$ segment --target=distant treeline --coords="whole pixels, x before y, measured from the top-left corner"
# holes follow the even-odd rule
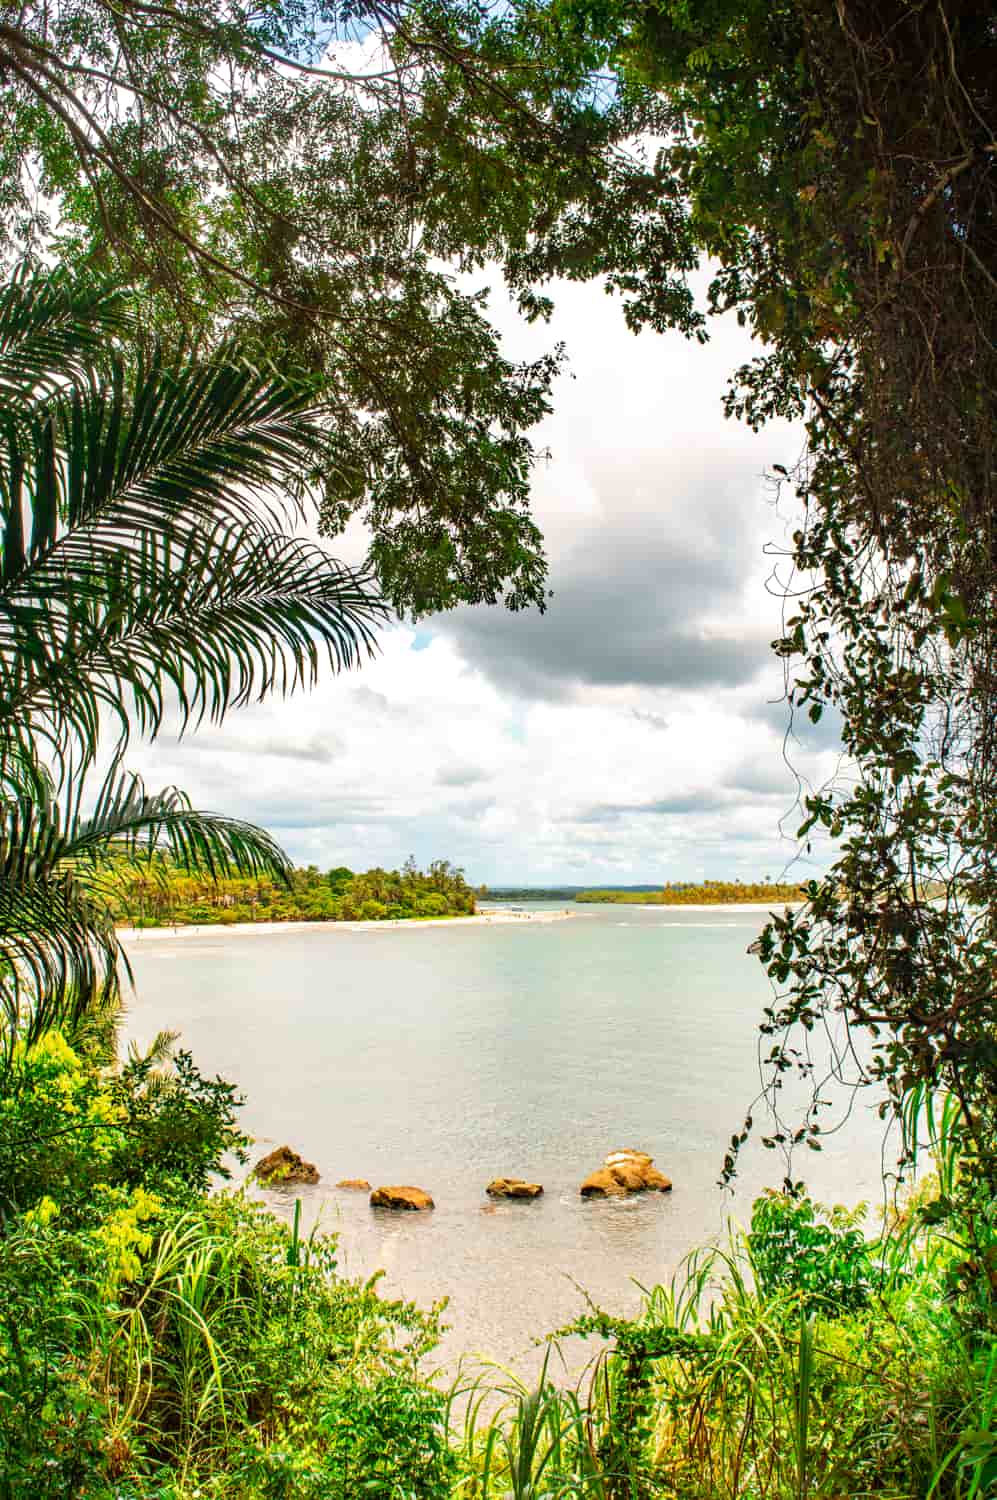
[[[564,885],[555,887],[518,886],[480,887],[479,898],[491,901],[522,900],[564,900],[573,901],[585,892],[586,888],[579,885]],[[616,892],[655,892],[660,890],[659,886],[648,884],[615,887],[609,888]]]
[[[668,906],[695,905],[719,905],[740,903],[800,901],[804,899],[803,887],[797,884],[755,883],[708,881],[700,884],[670,884],[662,888],[633,891],[616,888],[579,891],[574,898],[579,903],[596,903],[647,904]]]
[[[265,876],[212,880],[163,865],[136,872],[133,868],[112,878],[112,905],[117,922],[143,927],[201,924],[226,925],[255,922],[420,919],[472,915],[475,910],[475,892],[466,883],[463,871],[442,860],[432,862],[427,871],[420,871],[411,858],[400,871],[375,868],[359,874],[343,866],[324,872],[314,866],[293,870],[289,888]]]

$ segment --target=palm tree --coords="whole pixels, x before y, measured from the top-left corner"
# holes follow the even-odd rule
[[[87,287],[61,273],[20,271],[0,292],[0,1066],[20,1037],[31,1039],[52,1025],[76,1026],[88,1013],[114,1003],[122,958],[101,881],[124,860],[159,865],[158,855],[192,872],[288,875],[288,861],[268,834],[245,823],[195,810],[176,788],[151,795],[121,764],[132,732],[154,738],[168,713],[178,713],[181,732],[207,719],[216,722],[235,706],[312,683],[324,661],[337,670],[355,666],[370,651],[385,608],[367,582],[290,532],[314,468],[319,435],[302,385],[255,369],[232,353],[209,362],[167,366],[156,356],[126,357],[132,330],[123,296],[105,286]]]

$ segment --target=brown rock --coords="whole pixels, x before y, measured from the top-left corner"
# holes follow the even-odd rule
[[[609,1169],[603,1168],[594,1172],[587,1177],[581,1186],[580,1193],[582,1197],[595,1197],[626,1196],[628,1190]]]
[[[672,1182],[653,1167],[653,1159],[646,1153],[622,1149],[607,1156],[604,1166],[591,1174],[581,1185],[580,1194],[584,1197],[613,1197],[651,1190],[663,1192],[672,1190]]]
[[[373,1191],[370,1198],[371,1206],[402,1210],[428,1210],[436,1207],[430,1194],[417,1187],[403,1185],[381,1187]]]
[[[314,1165],[305,1161],[287,1145],[282,1145],[258,1161],[253,1172],[260,1182],[269,1185],[315,1184],[320,1180],[320,1174]]]
[[[514,1178],[498,1178],[489,1183],[485,1191],[490,1197],[533,1199],[543,1194],[543,1185],[528,1182]]]
[[[647,1187],[647,1174],[650,1168],[631,1161],[624,1161],[609,1167],[605,1168],[627,1192],[641,1192]]]
[[[610,1168],[624,1163],[647,1167],[652,1166],[653,1158],[646,1153],[628,1149],[622,1149],[611,1153],[605,1158],[604,1166]]]
[[[344,1189],[370,1191],[371,1184],[366,1179],[358,1178],[351,1179],[343,1179],[336,1183],[336,1187],[340,1189]]]

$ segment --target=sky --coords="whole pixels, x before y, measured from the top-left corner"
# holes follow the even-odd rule
[[[570,359],[555,388],[555,411],[533,435],[552,455],[534,473],[533,510],[546,538],[553,594],[546,614],[475,606],[383,631],[377,660],[302,695],[234,712],[222,726],[180,739],[168,735],[128,757],[151,785],[178,784],[202,807],[251,819],[270,829],[299,864],[397,867],[408,856],[450,859],[477,883],[621,884],[711,878],[804,878],[816,868],[797,855],[796,776],[822,783],[837,767],[838,747],[833,723],[799,727],[787,747],[782,670],[769,645],[781,631],[782,601],[767,582],[774,566],[765,544],[784,546],[793,521],[778,505],[767,472],[800,456],[800,432],[776,423],[757,435],[722,415],[728,374],[754,352],[735,322],[714,320],[710,345],[625,328],[619,302],[595,285],[556,287],[556,317],[545,327],[521,323],[501,290],[492,292],[491,313],[512,358],[534,357],[563,339]],[[363,540],[352,535],[336,551],[355,562]]]

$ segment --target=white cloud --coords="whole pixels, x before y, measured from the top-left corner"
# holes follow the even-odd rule
[[[722,418],[721,401],[727,375],[751,353],[743,334],[725,324],[706,350],[674,337],[628,334],[617,303],[590,286],[561,288],[554,326],[525,328],[498,294],[493,308],[514,357],[530,356],[562,337],[568,343],[572,375],[559,381],[556,411],[536,436],[554,455],[535,474],[535,509],[547,539],[554,595],[546,616],[471,609],[383,634],[381,656],[359,674],[324,682],[310,695],[255,707],[183,742],[164,740],[130,758],[154,782],[178,782],[203,805],[258,820],[273,830],[297,860],[358,867],[442,856],[463,864],[475,880],[633,881],[704,876],[777,874],[795,847],[781,837],[778,820],[795,799],[794,779],[782,761],[783,713],[772,707],[782,680],[766,644],[780,631],[778,602],[765,591],[764,542],[785,535],[761,477],[768,465],[793,461],[799,436],[783,426],[757,436]],[[834,767],[834,740],[825,733],[795,751],[802,768],[817,780]]]

